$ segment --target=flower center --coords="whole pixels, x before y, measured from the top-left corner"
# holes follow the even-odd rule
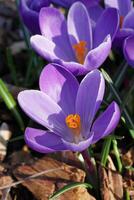
[[[120,28],[122,28],[124,19],[124,16],[120,16],[120,24],[119,22]]]
[[[78,43],[73,45],[73,49],[74,49],[77,61],[81,64],[85,63],[84,62],[85,57],[87,53],[87,46],[86,48],[87,44],[86,41],[81,41]]]
[[[69,128],[71,129],[72,133],[78,136],[80,135],[81,127],[81,120],[79,115],[77,114],[71,114],[67,116],[65,120],[66,124],[68,127]]]

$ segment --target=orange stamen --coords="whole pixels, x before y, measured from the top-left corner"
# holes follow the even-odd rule
[[[124,19],[124,16],[120,16],[120,28],[122,28]]]
[[[73,47],[75,51],[76,58],[80,64],[83,64],[84,62],[85,57],[87,53],[87,50],[86,45],[87,45],[85,41],[81,41],[77,44],[73,45]]]
[[[66,124],[68,127],[69,128],[71,129],[74,134],[79,135],[80,134],[81,126],[81,120],[79,115],[77,114],[71,114],[67,116],[65,120]]]

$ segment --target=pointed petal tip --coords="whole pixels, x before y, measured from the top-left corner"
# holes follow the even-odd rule
[[[102,65],[107,58],[110,52],[112,44],[111,37],[110,35],[107,35],[102,43],[100,44],[95,48],[90,51],[89,52],[86,57],[85,59],[84,66],[90,70],[90,71],[98,68]]]
[[[98,116],[98,117],[93,124],[91,131],[94,132],[93,143],[95,143],[102,138],[110,134],[117,126],[119,122],[120,118],[121,115],[119,106],[118,105],[114,100],[100,116]]]
[[[94,32],[94,47],[96,47],[101,43],[102,43],[108,34],[112,35],[111,36],[112,42],[113,40],[114,39],[119,27],[119,14],[116,8],[106,8],[102,13],[96,24],[96,26]]]

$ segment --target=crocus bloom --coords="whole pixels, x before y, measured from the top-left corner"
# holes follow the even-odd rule
[[[36,34],[40,33],[39,22],[39,12],[41,8],[46,7],[50,5],[50,3],[54,3],[60,6],[66,7],[70,7],[73,3],[77,1],[78,0],[20,0],[19,10],[20,14],[21,17],[24,23],[28,29],[32,34]],[[99,1],[100,0],[82,0],[83,3],[89,8],[95,6],[96,6]],[[98,9],[97,6],[96,8]]]
[[[25,135],[25,140],[29,147],[39,152],[46,153],[65,150],[82,151],[92,144],[96,142],[103,137],[107,136],[109,134],[114,130],[118,123],[120,118],[120,111],[118,105],[113,101],[104,112],[99,115],[99,117],[95,118],[97,112],[103,99],[105,87],[104,79],[102,75],[99,70],[95,70],[87,74],[80,84],[80,86],[78,82],[74,75],[61,66],[54,65],[48,64],[43,70],[41,74],[39,83],[40,91],[36,90],[28,90],[20,92],[18,99],[21,108],[25,111],[27,115],[40,124],[46,127],[48,131],[31,128],[26,128]]]
[[[66,67],[73,73],[76,75],[86,74],[87,72],[97,68],[103,63],[109,54],[111,47],[111,40],[115,35],[118,28],[118,15],[117,10],[113,8],[109,8],[105,10],[99,19],[93,31],[92,30],[91,21],[87,9],[82,3],[78,2],[73,4],[69,10],[67,21],[67,24],[63,15],[60,11],[55,8],[46,7],[48,8],[42,8],[39,15],[39,19],[40,27],[42,35],[36,35],[31,37],[31,44],[34,49],[43,57],[49,61],[64,65]]]
[[[116,35],[114,44],[115,44],[123,49],[124,55],[127,61],[130,65],[134,67],[134,31],[134,9],[132,5],[132,1],[130,0],[126,0],[122,2],[122,0],[105,0],[105,5],[108,7],[114,7],[118,9],[120,16],[120,28]]]

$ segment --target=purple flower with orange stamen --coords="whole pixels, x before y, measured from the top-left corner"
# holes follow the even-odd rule
[[[39,13],[41,9],[41,8],[50,6],[51,3],[55,3],[57,5],[62,6],[66,8],[70,7],[73,3],[79,1],[77,0],[20,0],[19,9],[20,15],[24,23],[28,29],[32,34],[38,34],[40,33],[39,22]],[[82,2],[89,10],[92,6],[93,9],[95,9],[95,6],[100,12],[100,8],[97,7],[99,0],[82,0]],[[92,14],[94,12],[93,10]],[[93,15],[94,17],[94,14]]]
[[[116,102],[112,102],[104,112],[100,114],[97,118],[95,117],[98,110],[103,99],[105,88],[105,84],[104,79],[102,75],[99,70],[94,70],[88,73],[79,85],[77,80],[74,75],[61,66],[49,64],[43,70],[41,74],[39,83],[40,91],[36,90],[28,90],[20,92],[18,99],[21,108],[25,111],[27,115],[40,124],[44,126],[48,129],[48,131],[31,128],[26,128],[25,133],[25,140],[29,147],[30,147],[36,151],[43,153],[48,153],[58,151],[68,150],[77,151],[81,152],[92,144],[96,142],[102,138],[110,134],[116,127],[119,121],[120,117],[120,111],[118,106]]]
[[[105,5],[108,7],[113,7],[118,9],[120,16],[120,28],[115,38],[114,44],[119,47],[122,47],[124,54],[125,57],[128,63],[133,67],[134,67],[134,9],[132,5],[132,1],[130,0],[126,0],[122,2],[122,0],[105,0]]]
[[[43,57],[49,61],[61,64],[66,67],[72,72],[76,75],[81,75],[86,73],[101,66],[101,65],[105,60],[109,54],[111,47],[111,38],[113,39],[118,29],[118,25],[119,21],[117,10],[113,8],[109,8],[104,11],[100,17],[93,30],[92,31],[91,21],[87,9],[82,3],[78,2],[73,4],[69,11],[67,21],[65,20],[64,15],[60,13],[60,11],[55,8],[42,8],[39,15],[39,19],[40,27],[42,35],[36,35],[31,37],[31,44],[34,49]]]

